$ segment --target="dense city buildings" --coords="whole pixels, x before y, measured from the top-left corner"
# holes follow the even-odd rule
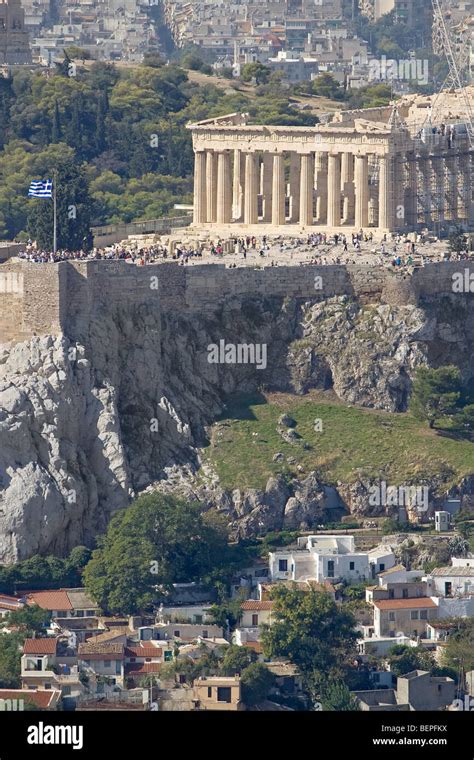
[[[25,14],[21,4],[20,0],[3,0],[0,3],[0,64],[26,64],[31,63],[31,55],[28,31],[25,25]]]

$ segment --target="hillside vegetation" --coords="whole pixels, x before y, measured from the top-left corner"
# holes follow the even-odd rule
[[[454,484],[474,469],[474,443],[449,437],[431,430],[408,414],[394,414],[346,406],[330,394],[313,392],[304,398],[280,394],[272,394],[266,397],[241,397],[229,403],[225,415],[213,426],[209,445],[203,452],[204,461],[213,467],[219,476],[223,488],[263,488],[270,475],[280,473],[297,474],[297,465],[303,467],[305,472],[316,470],[326,483],[351,483],[364,478],[386,479],[392,485],[404,484],[413,478],[442,478],[446,484]],[[299,437],[293,443],[288,443],[280,436],[278,420],[285,413],[297,423],[294,429]],[[283,462],[273,461],[274,454],[281,452],[285,458]],[[315,431],[315,420],[321,420],[322,432]],[[288,464],[287,457],[295,459],[294,464]]]

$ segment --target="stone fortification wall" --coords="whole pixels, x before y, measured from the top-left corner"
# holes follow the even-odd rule
[[[460,262],[434,264],[416,270],[411,274],[366,266],[296,266],[228,269],[222,264],[182,267],[172,262],[140,267],[120,261],[119,262],[66,262],[40,265],[17,262],[6,262],[0,266],[0,342],[20,341],[36,335],[65,333],[75,338],[86,331],[91,314],[100,310],[113,311],[115,306],[152,304],[164,312],[211,311],[229,298],[246,296],[308,299],[323,299],[344,295],[368,302],[380,302],[398,306],[418,304],[423,297],[452,292],[452,275],[467,268]]]

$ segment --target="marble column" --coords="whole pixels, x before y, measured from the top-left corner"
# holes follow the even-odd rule
[[[272,194],[272,226],[280,226],[285,224],[286,211],[285,209],[286,195],[284,165],[284,158],[283,154],[275,154],[273,157]]]
[[[342,155],[341,168],[341,189],[343,196],[343,224],[349,224],[353,221],[354,217],[355,198],[354,191],[354,155],[349,152],[344,152]]]
[[[432,194],[433,212],[432,217],[436,222],[440,223],[444,222],[445,197],[444,190],[444,177],[445,173],[444,164],[444,157],[441,155],[434,155],[430,158],[431,168],[431,173],[433,180],[433,196]]]
[[[217,154],[212,151],[207,151],[206,168],[206,181],[207,203],[207,223],[215,223],[217,218]]]
[[[457,159],[454,155],[446,158],[445,163],[446,175],[445,182],[446,196],[445,219],[452,221],[457,221],[457,214],[458,210],[457,201]]]
[[[231,222],[232,212],[232,193],[231,164],[229,151],[218,153],[217,191],[217,224],[227,224]]]
[[[472,181],[471,172],[470,157],[467,153],[459,163],[459,186],[458,209],[458,218],[463,221],[468,222],[471,216],[471,208],[470,210],[472,192],[471,179]]]
[[[432,191],[433,187],[432,176],[432,166],[431,161],[427,155],[423,155],[418,158],[417,166],[418,165],[420,196],[421,205],[423,210],[423,222],[429,226],[431,226],[433,218],[433,204]]]
[[[241,151],[237,149],[234,152],[233,177],[233,201],[232,216],[237,221],[241,219],[242,215],[242,208],[243,188],[242,183],[241,160]]]
[[[245,164],[245,185],[244,208],[244,224],[258,224],[258,201],[259,179],[257,155],[254,153],[247,153]]]
[[[315,166],[315,171],[317,198],[316,205],[316,219],[318,224],[325,224],[327,219],[327,188],[328,166],[328,154],[324,152],[319,151],[316,153]]]
[[[411,231],[416,227],[418,220],[417,193],[417,158],[415,153],[407,153],[405,157],[406,175],[406,185],[404,195],[405,224]]]
[[[310,153],[301,155],[300,172],[300,203],[299,222],[301,226],[311,226],[313,223],[313,196],[314,170],[313,157]]]
[[[327,225],[330,227],[339,227],[341,223],[341,158],[340,154],[329,154],[328,161],[328,202]]]
[[[264,223],[271,223],[272,219],[272,197],[274,156],[268,152],[263,153],[262,170],[263,174],[262,183],[263,206],[262,213]]]
[[[290,158],[290,223],[297,224],[299,220],[300,202],[300,157],[296,152],[292,152]]]
[[[193,220],[195,224],[201,224],[206,222],[207,213],[206,202],[206,151],[196,151],[195,156],[194,185],[194,203]]]
[[[355,226],[357,230],[368,227],[369,221],[369,186],[368,159],[368,155],[355,155],[355,162]]]
[[[393,230],[395,225],[394,214],[393,191],[393,184],[394,180],[393,173],[393,158],[390,156],[381,156],[379,164],[379,228],[383,230]]]

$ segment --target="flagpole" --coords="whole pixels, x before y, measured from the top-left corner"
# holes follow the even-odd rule
[[[57,251],[57,214],[56,191],[56,185],[57,173],[55,170],[53,173],[53,254],[55,255]]]

